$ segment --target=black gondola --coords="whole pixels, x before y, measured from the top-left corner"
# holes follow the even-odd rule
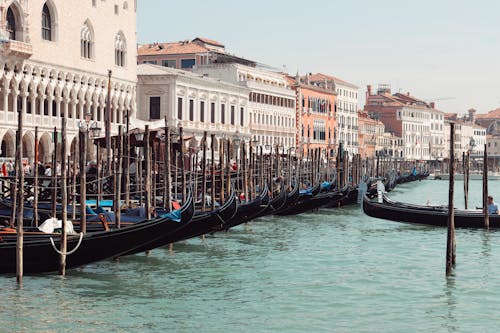
[[[267,185],[266,185],[257,198],[249,202],[239,205],[236,213],[233,217],[224,223],[220,228],[215,230],[226,230],[247,222],[260,215],[263,211],[267,209],[270,204],[269,191]]]
[[[132,224],[119,229],[112,229],[108,231],[93,232],[77,235],[68,235],[68,250],[73,252],[66,258],[66,268],[73,268],[106,259],[117,257],[141,247],[147,247],[166,235],[182,227],[183,223],[166,218],[156,218],[142,223]],[[47,237],[35,237],[31,238],[26,236],[23,245],[23,267],[26,274],[49,272],[58,270],[59,262],[59,256],[58,252],[60,237],[54,234]],[[16,242],[0,241],[0,273],[12,274],[16,272]],[[191,195],[182,209],[194,209]]]
[[[190,222],[186,224],[182,227],[171,233],[165,234],[154,241],[141,247],[137,247],[123,254],[124,255],[129,255],[144,252],[156,248],[180,241],[196,237],[210,233],[215,229],[220,228],[223,224],[234,216],[237,210],[236,198],[233,190],[224,205],[214,211],[204,212],[197,211]]]
[[[303,190],[299,192],[299,196],[295,202],[286,205],[284,208],[274,214],[282,216],[294,215],[302,213],[316,209],[327,204],[331,199],[331,192],[321,192],[321,183],[317,183],[313,188],[307,190]]]
[[[373,217],[400,222],[405,222],[417,224],[443,227],[447,226],[448,216],[448,206],[426,206],[395,202],[384,196],[383,203],[378,203],[375,199],[371,199],[365,196],[363,204],[363,209],[366,214]],[[482,210],[461,210],[457,209],[454,214],[455,216],[455,226],[459,228],[484,228],[484,215]],[[490,215],[490,228],[500,228],[500,215]]]

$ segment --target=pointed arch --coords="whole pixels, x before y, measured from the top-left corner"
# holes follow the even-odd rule
[[[81,57],[87,59],[93,59],[94,57],[94,30],[90,20],[87,19],[84,23],[82,28],[81,31]]]
[[[125,67],[126,65],[126,58],[127,48],[126,39],[124,34],[123,31],[119,31],[116,35],[114,44],[115,48],[115,65],[121,67]]]
[[[41,31],[42,39],[48,41],[53,41],[53,27],[53,16],[51,8],[49,6],[49,1],[47,1],[43,4],[41,14]]]
[[[11,4],[7,9],[5,13],[6,13],[5,20],[5,25],[7,33],[9,39],[13,40],[24,41],[24,24],[22,8],[17,0],[13,0]]]

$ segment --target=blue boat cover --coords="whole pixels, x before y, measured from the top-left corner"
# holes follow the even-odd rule
[[[326,182],[326,181],[321,184],[321,189],[324,190],[330,190],[331,188],[331,184],[330,182]]]

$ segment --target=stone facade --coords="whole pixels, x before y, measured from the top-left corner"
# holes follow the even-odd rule
[[[215,134],[217,139],[224,137],[232,138],[238,135],[242,139],[250,140],[249,116],[247,111],[249,103],[248,99],[250,90],[242,86],[223,82],[198,74],[170,68],[147,64],[138,66],[138,118],[150,123],[153,128],[165,126],[164,122],[165,116],[169,126],[174,127],[182,126],[185,134],[194,138],[190,144],[198,147],[205,130],[209,134]]]
[[[428,103],[412,96],[408,93],[404,94],[398,93],[391,95],[390,88],[386,85],[381,85],[376,94],[372,94],[371,86],[367,87],[365,111],[375,116],[383,122],[387,131],[392,133],[396,136],[402,138],[404,146],[403,157],[412,160],[429,160],[444,159],[445,145],[443,133],[444,127],[444,113],[436,109],[433,103]]]
[[[285,77],[281,74],[262,69],[235,63],[228,63],[226,64],[217,64],[198,66],[193,69],[194,73],[204,75],[210,78],[214,78],[249,89],[249,102],[247,110],[249,118],[250,132],[254,140],[268,151],[273,147],[280,144],[284,149],[295,147],[296,129],[296,96],[294,91],[288,87]]]
[[[337,145],[341,142],[343,143],[343,147],[349,152],[351,156],[358,153],[359,144],[358,135],[358,114],[359,94],[358,96],[359,87],[353,84],[333,76],[319,73],[314,74],[310,74],[308,78],[310,83],[329,89],[333,89],[337,94],[336,103],[336,110],[337,130],[335,134],[335,141]]]
[[[288,77],[289,84],[296,92],[297,104],[296,102],[297,111],[296,116],[297,128],[296,147],[301,147],[304,153],[310,149],[314,149],[319,148],[328,153],[331,157],[336,149],[335,140],[334,136],[336,123],[335,115],[336,97],[336,93],[331,89],[326,89],[306,82],[307,78],[301,78],[298,76],[294,78]]]
[[[66,116],[68,128],[68,152],[74,145],[80,122],[89,111],[102,129],[107,96],[108,70],[112,70],[111,86],[111,130],[116,133],[118,124],[123,123],[127,114],[133,117],[135,113],[136,67],[136,14],[135,1],[114,0],[102,1],[54,0],[0,0],[0,33],[3,37],[0,47],[0,67],[4,69],[0,73],[0,139],[2,143],[2,157],[13,156],[14,134],[17,124],[17,112],[22,111],[24,119],[24,131],[23,135],[24,155],[34,161],[34,128],[38,125],[40,134],[40,160],[48,160],[52,149],[52,132],[54,127],[60,127],[62,115]]]

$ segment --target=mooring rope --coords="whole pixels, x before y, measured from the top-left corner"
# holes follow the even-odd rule
[[[66,253],[65,255],[68,256],[76,252],[80,246],[82,242],[83,236],[85,234],[81,233],[80,234],[80,235],[78,243],[75,248],[71,251]],[[54,250],[54,251],[60,255],[63,255],[63,253],[56,248],[54,241],[52,237],[50,237],[51,243]]]

